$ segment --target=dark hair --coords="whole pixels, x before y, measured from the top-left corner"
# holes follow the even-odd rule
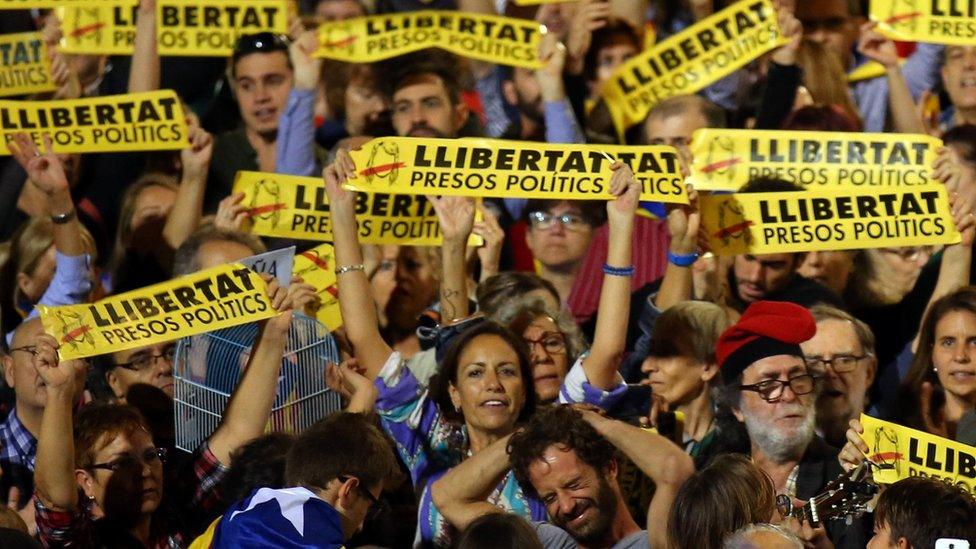
[[[273,432],[262,436],[247,443],[233,452],[229,469],[221,484],[221,498],[228,506],[246,497],[255,489],[265,487],[277,489],[286,487],[285,478],[286,457],[297,437],[292,433]]]
[[[970,124],[962,124],[954,127],[943,134],[942,139],[945,146],[950,146],[956,148],[960,153],[961,159],[972,166],[976,166],[976,125]]]
[[[458,375],[461,353],[477,338],[484,335],[492,335],[503,339],[515,352],[518,358],[520,375],[525,390],[525,401],[517,419],[521,422],[529,418],[535,410],[536,402],[530,356],[527,346],[521,337],[494,322],[486,321],[477,324],[456,336],[447,349],[437,374],[430,381],[430,396],[437,405],[443,417],[450,422],[461,424],[464,420],[463,414],[454,408],[450,396],[449,387],[458,383]]]
[[[392,445],[387,436],[368,418],[360,413],[338,412],[317,422],[303,432],[294,442],[286,457],[285,480],[288,486],[302,486],[311,490],[323,490],[328,483],[342,475],[356,477],[364,488],[380,486],[396,472],[397,464]]]
[[[548,211],[564,203],[574,207],[578,210],[580,216],[592,227],[598,227],[606,223],[605,206],[604,202],[584,200],[542,199],[535,198],[527,201],[522,212],[521,219],[531,226],[530,214],[537,211],[544,212]]]
[[[230,72],[232,77],[236,77],[236,66],[239,60],[249,55],[257,53],[267,53],[280,52],[284,53],[289,68],[293,68],[289,54],[289,49],[288,40],[285,36],[266,31],[252,34],[246,34],[239,36],[235,43],[230,61]]]
[[[764,176],[759,176],[751,179],[736,192],[743,193],[787,192],[800,191],[805,191],[804,187],[798,183],[774,177]]]
[[[544,547],[535,531],[529,523],[520,516],[509,513],[492,512],[482,516],[470,523],[461,535],[456,547],[460,549],[540,549]]]
[[[769,476],[744,456],[737,454],[724,454],[717,457],[707,466],[693,475],[682,485],[671,506],[667,527],[668,535],[672,549],[721,549],[725,536],[749,524],[769,521],[775,508],[775,489]]]
[[[540,277],[533,273],[514,271],[507,271],[492,276],[478,284],[476,291],[476,299],[479,309],[489,316],[494,314],[504,306],[506,301],[523,296],[535,290],[543,290],[549,292],[558,303],[560,300],[558,292],[551,282]]]
[[[609,17],[603,27],[592,32],[591,43],[584,57],[584,76],[589,81],[597,80],[598,62],[598,56],[601,50],[623,43],[631,44],[638,53],[643,49],[640,37],[636,29],[626,20],[615,17]]]
[[[581,413],[569,406],[559,405],[542,409],[519,431],[512,435],[508,447],[509,457],[512,470],[523,491],[529,495],[539,497],[529,478],[529,468],[534,462],[541,460],[546,450],[553,445],[564,451],[573,451],[579,460],[599,471],[604,470],[616,457],[616,448],[605,439],[583,418]]]
[[[860,132],[861,128],[856,120],[851,119],[839,106],[807,106],[796,110],[789,114],[781,127],[787,130],[824,131],[845,132]]]
[[[372,64],[352,63],[327,59],[323,61],[320,73],[320,81],[325,85],[325,100],[328,107],[330,118],[341,119],[345,118],[345,96],[346,90],[351,83],[355,81],[363,82],[365,86],[375,88],[379,85],[377,74]]]
[[[75,469],[86,469],[93,465],[99,442],[104,442],[103,437],[124,434],[129,435],[139,430],[143,430],[152,437],[152,433],[145,419],[138,409],[131,405],[100,401],[96,401],[82,408],[75,416],[73,430],[74,437]]]
[[[680,356],[690,358],[700,363],[709,364],[716,364],[715,349],[719,337],[730,325],[728,317],[720,307],[712,303],[700,301],[685,301],[667,309],[654,324],[648,356],[663,358]]]
[[[939,538],[960,538],[976,545],[976,502],[970,494],[963,489],[933,478],[919,477],[909,477],[893,484],[881,493],[874,514],[875,526],[887,525],[892,542],[904,537],[913,548],[931,548]]]
[[[221,230],[212,225],[205,225],[194,233],[182,243],[175,253],[173,272],[174,277],[191,273],[199,270],[200,264],[198,253],[200,248],[207,243],[217,241],[226,241],[240,244],[249,248],[254,255],[267,251],[261,240],[254,235],[232,231]]]
[[[437,50],[425,50],[423,51],[396,57],[377,64],[375,73],[383,76],[378,79],[381,89],[386,96],[391,101],[396,92],[416,78],[423,75],[434,75],[442,81],[452,106],[460,104],[461,98],[460,76],[462,72],[458,58],[453,54]]]

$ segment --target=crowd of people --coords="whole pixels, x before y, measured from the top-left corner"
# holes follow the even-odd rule
[[[530,5],[502,0],[301,0],[287,37],[267,32],[240,36],[229,58],[159,56],[155,0],[140,0],[132,55],[63,54],[56,9],[0,10],[0,34],[39,31],[48,44],[57,91],[18,100],[62,100],[171,89],[180,95],[190,143],[183,151],[58,153],[48,139],[14,133],[0,162],[0,320],[3,334],[0,446],[0,547],[400,547],[527,548],[968,547],[976,542],[975,486],[916,475],[885,486],[856,513],[818,516],[797,512],[840,478],[871,464],[862,413],[967,445],[976,444],[976,289],[972,267],[976,214],[976,46],[894,42],[879,33],[861,0],[778,0],[775,11],[784,44],[698,92],[662,100],[621,141],[607,125],[602,90],[616,68],[648,47],[733,4],[728,0],[586,0]],[[689,205],[646,206],[633,167],[614,161],[608,201],[427,196],[439,224],[440,246],[361,244],[357,225],[356,166],[349,153],[376,137],[487,138],[578,144],[668,145],[676,149],[687,175],[694,132],[706,128],[926,134],[943,140],[930,177],[946,187],[960,242],[946,245],[722,256],[708,253],[697,191],[688,185]],[[251,235],[251,206],[232,187],[240,170],[323,178],[327,197],[342,326],[333,332],[342,361],[319,366],[344,407],[299,433],[268,429],[290,327],[298,315],[316,316],[325,291],[295,276],[287,286],[264,274],[267,298],[278,314],[262,322],[218,428],[190,454],[177,448],[173,413],[175,340],[82,359],[60,359],[60,341],[44,330],[38,307],[87,303],[278,248],[310,249],[319,242]],[[369,64],[317,58],[317,25],[369,15],[438,8],[522,18],[546,24],[537,70],[503,66],[430,48]],[[804,191],[796,182],[765,176],[751,179],[740,193]],[[869,62],[880,66],[874,76],[853,80],[848,74]]]

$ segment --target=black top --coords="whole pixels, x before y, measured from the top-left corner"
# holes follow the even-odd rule
[[[219,135],[215,142],[208,180],[205,193],[204,211],[208,213],[215,212],[220,201],[231,193],[236,173],[240,170],[255,171],[259,170],[257,154],[249,142],[243,127],[236,130]]]

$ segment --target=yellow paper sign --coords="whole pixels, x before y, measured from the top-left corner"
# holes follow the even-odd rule
[[[321,241],[332,241],[331,220],[324,182],[321,178],[292,176],[269,173],[241,171],[236,176],[233,193],[243,192],[251,222],[250,233],[262,236],[272,236]],[[359,193],[357,197],[356,214],[359,225],[360,242],[372,244],[438,245],[442,242],[439,222],[431,204],[422,196]],[[482,243],[480,239],[469,241],[475,245]]]
[[[930,477],[955,485],[976,495],[976,448],[894,423],[884,421],[862,414],[859,418],[865,432],[860,436],[869,448],[868,458],[879,466],[872,474],[877,483],[889,484],[914,476]]]
[[[946,244],[957,242],[961,239],[952,220],[945,188],[942,184],[921,187],[883,189],[825,188],[805,191],[766,193],[741,193],[729,195],[702,195],[701,202],[702,222],[708,235],[711,251],[718,255],[783,253]]]
[[[923,2],[916,0],[871,0],[869,16],[873,20],[878,22],[878,30],[883,34],[895,40],[961,45],[976,45],[976,4],[967,0],[931,0]]]
[[[733,72],[764,53],[786,43],[780,34],[772,3],[768,0],[742,0],[719,12],[664,40],[618,67],[603,87],[603,95],[619,131],[642,121],[656,103],[675,96],[694,93]]]
[[[322,24],[318,29],[319,45],[316,56],[350,62],[364,63],[377,61],[432,47],[440,48],[458,55],[499,64],[538,69],[542,64],[538,58],[538,47],[546,28],[536,22],[503,16],[451,11],[421,10],[423,11],[384,14]]]
[[[878,189],[897,187],[927,185],[932,181],[930,171],[942,141],[926,135],[910,134],[743,130],[703,129],[695,132],[690,147],[694,158],[688,180],[697,190],[737,190],[754,177],[773,177],[795,182],[812,188],[825,187],[872,187]]]
[[[321,304],[315,314],[315,318],[324,324],[331,332],[343,325],[338,300],[337,276],[335,272],[336,265],[334,257],[334,250],[331,244],[322,244],[314,248],[296,255],[294,261],[292,275],[301,277],[305,283],[312,285],[316,290],[321,300]]]
[[[45,331],[58,340],[60,359],[83,358],[157,343],[268,318],[277,314],[266,295],[266,285],[259,275],[239,263],[219,266],[165,282],[107,298],[95,303],[55,307],[37,306]]]
[[[666,146],[611,146],[576,144],[552,144],[535,142],[480,139],[427,139],[403,137],[375,138],[350,154],[357,167],[358,176],[346,183],[349,188],[369,192],[392,192],[400,194],[419,194],[583,200],[610,199],[611,162],[607,155],[630,165],[643,187],[641,200],[688,204],[688,200],[680,169],[679,155],[674,148]]]
[[[874,61],[868,61],[847,73],[847,79],[849,83],[852,83],[884,76],[886,72],[885,67],[879,63]]]
[[[578,0],[514,0],[514,4],[521,6],[526,6],[548,4],[554,4],[574,2]]]
[[[0,35],[0,96],[20,95],[53,91],[57,88],[51,77],[51,69],[46,45],[38,32]]]
[[[157,18],[157,41],[159,54],[163,56],[229,56],[239,35],[268,32],[287,35],[290,4],[288,0],[158,0],[156,4]],[[59,10],[64,35],[61,45],[62,51],[69,53],[129,55],[133,52],[138,4],[126,3],[117,4],[99,4],[81,7],[67,7]]]
[[[14,10],[45,9],[58,8],[68,6],[85,6],[107,4],[136,4],[139,0],[0,0],[0,10]]]
[[[97,97],[73,100],[31,102],[13,101],[0,101],[0,155],[9,154],[6,145],[17,132],[27,132],[40,148],[44,133],[51,137],[55,153],[139,151],[181,149],[188,146],[187,128],[181,104],[172,89],[142,93]]]

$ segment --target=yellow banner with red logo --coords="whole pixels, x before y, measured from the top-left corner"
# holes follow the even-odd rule
[[[702,223],[708,235],[710,251],[719,255],[789,253],[800,252],[948,244],[959,242],[960,237],[952,218],[944,185],[936,184],[919,187],[895,188],[881,190],[866,188],[824,188],[790,192],[715,194],[704,194],[700,200]]]
[[[399,137],[375,138],[350,154],[357,168],[358,177],[347,181],[347,187],[360,191],[481,197],[586,200],[610,200],[611,160],[618,160],[631,166],[642,187],[641,200],[688,204],[677,150],[668,146],[612,146],[577,144],[555,144],[536,142],[487,139],[446,139]]]
[[[291,0],[156,0],[157,47],[160,56],[230,56],[236,41],[240,35],[268,32],[284,35],[288,33],[288,18],[295,11]],[[110,55],[129,55],[133,52],[138,4],[134,2],[120,2],[115,4],[99,3],[88,6],[71,6],[59,8],[63,34],[61,50],[67,53]]]
[[[698,190],[737,190],[751,179],[759,177],[770,177],[794,182],[810,188],[829,187],[843,187],[887,189],[892,187],[923,186],[932,182],[931,166],[942,143],[939,139],[920,134],[862,133],[751,130],[702,129],[695,132],[690,147],[693,157],[690,177],[686,180]]]
[[[321,241],[332,241],[331,220],[324,182],[321,178],[294,176],[259,172],[239,171],[233,189],[234,193],[244,193],[243,204],[248,205],[251,234]],[[439,245],[442,241],[439,222],[431,204],[423,196],[397,195],[382,193],[359,193],[356,197],[356,214],[359,225],[359,242],[372,244]],[[469,244],[478,245],[482,243],[480,237],[473,237]]]
[[[770,0],[742,0],[698,22],[684,30],[662,41],[618,67],[603,88],[603,95],[619,133],[643,120],[654,105],[671,97],[694,93],[730,74],[759,56],[785,43],[777,23],[776,13]]]
[[[6,146],[17,132],[26,132],[42,148],[42,135],[49,135],[56,153],[145,151],[181,149],[189,146],[187,127],[181,103],[171,89],[150,92],[55,101],[0,101],[0,155],[10,154]]]
[[[99,355],[167,341],[272,317],[277,314],[266,295],[266,285],[259,275],[240,264],[227,264],[184,276],[173,280],[106,298],[95,303],[53,307],[38,305],[41,320],[46,332],[59,342],[59,357],[64,360]]]
[[[873,470],[874,481],[889,485],[905,478],[917,476],[934,478],[955,485],[976,495],[976,448],[901,425],[881,420],[862,414],[859,418],[865,432],[860,436],[870,449],[867,458],[879,466]]]
[[[49,9],[70,6],[85,6],[106,4],[110,5],[117,4],[134,4],[139,0],[0,0],[0,10],[18,10],[41,9]]]
[[[869,16],[874,21],[878,22],[878,31],[894,40],[959,45],[976,45],[976,3],[969,0],[871,0]]]
[[[335,256],[332,244],[322,244],[311,249],[296,255],[294,261],[292,275],[301,277],[305,283],[312,285],[316,289],[321,301],[318,308],[314,313],[315,318],[324,324],[332,332],[343,324],[339,306]]]
[[[20,95],[53,91],[57,88],[51,77],[51,65],[46,44],[38,32],[0,35],[0,96]]]
[[[537,56],[542,35],[546,33],[545,27],[537,22],[502,16],[454,11],[422,10],[417,11],[376,15],[321,24],[318,29],[319,47],[315,56],[357,63],[373,62],[429,48],[440,48],[458,55],[498,64],[537,69],[543,65]]]

